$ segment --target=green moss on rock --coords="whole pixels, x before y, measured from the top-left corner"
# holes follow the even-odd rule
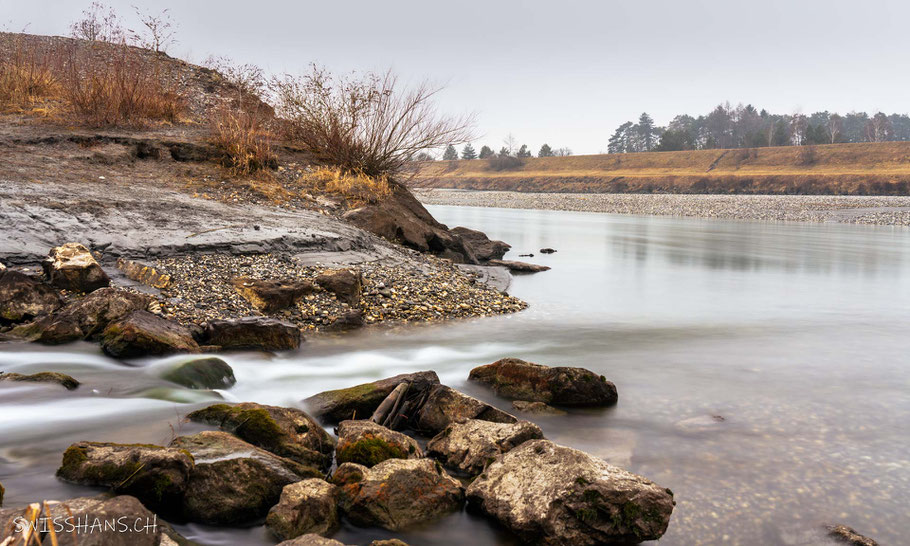
[[[336,456],[338,463],[352,462],[371,467],[383,461],[390,459],[408,459],[408,454],[398,446],[371,434],[365,434],[362,438],[354,442],[338,447]]]

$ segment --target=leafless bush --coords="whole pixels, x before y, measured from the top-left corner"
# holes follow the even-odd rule
[[[817,151],[815,146],[811,145],[807,145],[803,146],[800,146],[797,153],[797,161],[799,165],[806,166],[810,166],[816,163],[817,159]]]
[[[222,56],[209,56],[203,63],[204,66],[216,71],[229,83],[237,87],[241,94],[247,94],[262,97],[266,89],[266,80],[263,70],[258,66],[251,64],[238,64],[229,58]]]
[[[158,52],[165,52],[168,47],[176,43],[177,23],[171,18],[169,9],[165,9],[156,14],[149,11],[142,11],[138,7],[132,6],[142,27],[139,31],[131,30],[130,35],[132,43],[141,47]]]
[[[488,169],[496,171],[514,170],[523,166],[524,162],[522,159],[514,156],[506,155],[501,155],[499,156],[495,156],[488,159]]]
[[[71,24],[70,29],[73,37],[90,41],[100,41],[114,43],[120,43],[125,41],[125,35],[118,16],[113,9],[100,2],[94,1],[87,9],[82,12],[81,18]]]
[[[211,142],[225,154],[225,165],[235,175],[245,175],[277,167],[277,157],[271,146],[272,136],[267,127],[267,120],[257,111],[251,111],[225,106],[216,113],[212,120],[212,131]]]
[[[473,116],[451,117],[438,115],[432,100],[441,89],[425,82],[409,90],[400,90],[396,77],[390,72],[383,74],[367,74],[360,77],[340,77],[314,65],[309,74],[299,77],[287,75],[273,80],[271,87],[278,115],[290,121],[288,138],[299,143],[321,160],[350,172],[358,172],[368,176],[392,175],[401,172],[407,163],[420,152],[450,144],[459,144],[470,141]]]
[[[50,49],[42,50],[26,47],[17,39],[15,43],[8,51],[0,52],[0,111],[23,110],[44,101],[56,98],[60,91],[60,83],[56,72],[54,51]]]

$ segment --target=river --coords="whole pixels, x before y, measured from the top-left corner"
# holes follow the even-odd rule
[[[661,545],[719,544],[768,545],[817,544],[824,524],[844,523],[886,544],[901,544],[910,525],[910,334],[910,232],[907,228],[818,224],[745,222],[509,209],[433,206],[430,210],[443,223],[473,227],[514,245],[508,258],[533,251],[532,261],[553,267],[549,272],[516,277],[509,292],[530,302],[530,309],[515,315],[389,330],[372,329],[345,337],[310,340],[298,353],[269,357],[254,353],[227,355],[239,383],[221,395],[230,400],[292,406],[311,394],[409,371],[433,368],[444,382],[509,411],[509,403],[466,381],[470,368],[509,356],[549,365],[578,365],[604,375],[618,386],[619,404],[613,408],[535,419],[549,439],[589,452],[671,488],[678,503]],[[172,358],[121,363],[102,357],[96,346],[85,343],[53,348],[25,345],[0,345],[0,370],[23,372],[54,370],[72,374],[85,384],[75,392],[20,385],[0,388],[0,481],[7,487],[6,505],[92,493],[93,489],[62,484],[52,476],[64,449],[75,440],[161,442],[201,428],[179,422],[182,415],[215,400],[211,395],[176,387],[157,377]],[[421,529],[396,535],[411,544],[514,544],[509,535],[479,516],[463,512]],[[181,533],[205,544],[274,544],[262,526],[229,531],[181,524]],[[355,545],[393,534],[345,526],[334,538]],[[554,247],[558,253],[540,256],[541,247]]]

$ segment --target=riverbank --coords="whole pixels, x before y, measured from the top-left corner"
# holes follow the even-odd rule
[[[664,216],[770,221],[826,222],[862,224],[910,226],[910,196],[816,196],[794,195],[720,195],[674,194],[531,193],[507,191],[471,191],[444,189],[412,189],[422,203],[430,205],[476,206],[506,208],[552,210]]]

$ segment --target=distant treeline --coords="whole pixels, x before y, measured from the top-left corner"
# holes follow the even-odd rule
[[[871,116],[864,112],[852,112],[842,115],[825,111],[811,114],[772,114],[763,109],[759,111],[751,105],[731,107],[729,103],[719,105],[709,114],[700,116],[678,115],[665,127],[656,126],[648,113],[642,113],[637,123],[627,122],[619,126],[608,141],[608,153],[629,153],[633,152],[744,148],[779,146],[898,141],[910,141],[910,117],[904,114],[886,114],[879,112]]]

